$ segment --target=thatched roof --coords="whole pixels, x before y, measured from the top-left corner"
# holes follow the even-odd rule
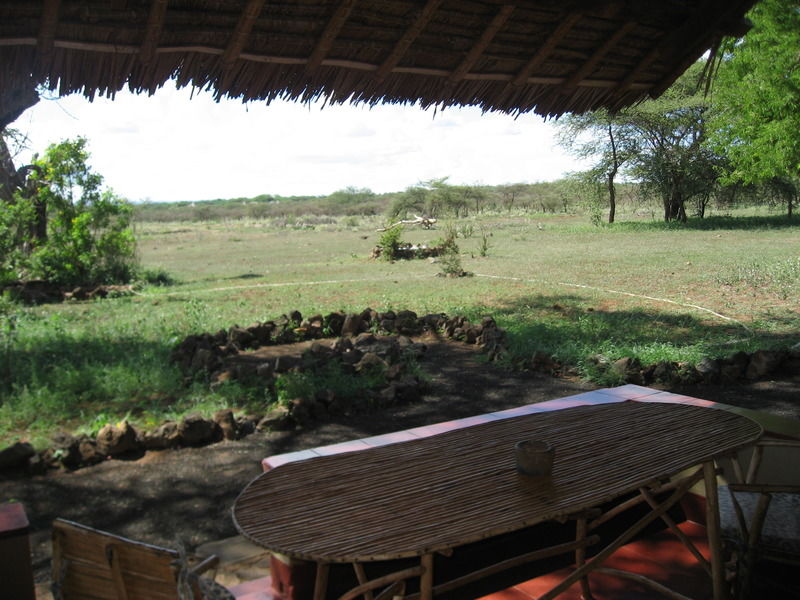
[[[659,94],[723,35],[741,35],[748,29],[743,17],[756,0],[20,0],[0,0],[0,125],[20,98],[29,97],[35,84],[44,84],[61,94],[112,95],[120,89],[151,93],[173,77],[181,84],[211,89],[217,96],[269,101],[278,97],[304,101],[323,96],[334,102],[417,103],[422,106],[476,105],[485,110],[516,114],[531,111],[550,116],[605,107],[616,109]]]

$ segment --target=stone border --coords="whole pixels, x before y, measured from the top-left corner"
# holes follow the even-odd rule
[[[324,390],[313,398],[297,398],[264,414],[235,416],[230,409],[218,411],[211,420],[192,413],[177,421],[168,421],[151,430],[139,431],[126,421],[104,426],[96,436],[55,433],[51,447],[37,453],[30,443],[20,441],[0,451],[0,472],[40,474],[54,468],[75,469],[120,456],[152,450],[204,445],[223,440],[235,440],[264,429],[287,430],[304,427],[328,417],[418,400],[424,392],[423,382],[405,369],[408,358],[424,358],[425,345],[410,338],[432,332],[448,339],[479,345],[492,361],[506,353],[505,333],[489,315],[475,325],[462,316],[449,317],[443,313],[419,316],[411,310],[378,312],[369,308],[359,313],[337,312],[305,318],[297,311],[243,328],[235,325],[227,330],[188,336],[173,349],[172,359],[182,370],[188,383],[204,377],[212,387],[230,380],[259,380],[265,386],[273,386],[278,374],[311,372],[334,360],[355,377],[377,367],[383,371],[387,385],[373,391],[372,397],[358,404]],[[755,381],[776,373],[800,374],[800,343],[787,350],[758,350],[751,353],[739,352],[725,359],[704,358],[696,365],[665,361],[644,366],[638,359],[625,357],[613,361],[602,355],[592,355],[586,360],[600,370],[614,374],[627,383],[641,385],[656,383],[663,385]],[[563,367],[552,357],[538,350],[527,360],[514,367],[555,375],[561,374]],[[282,355],[258,358],[257,349],[298,342],[311,342],[301,357]]]
[[[359,402],[337,396],[330,390],[323,390],[313,398],[294,398],[285,406],[278,406],[266,414],[236,415],[229,409],[217,411],[210,420],[193,413],[177,421],[167,421],[152,429],[140,431],[126,421],[105,425],[95,436],[57,432],[52,439],[52,446],[37,453],[30,443],[18,442],[0,451],[0,473],[41,474],[56,468],[72,470],[113,458],[153,450],[204,445],[223,440],[237,440],[259,430],[289,430],[308,426],[329,416],[361,412],[394,404],[418,401],[424,392],[424,383],[407,371],[408,360],[424,357],[425,344],[412,341],[410,337],[434,331],[446,338],[480,346],[493,361],[504,352],[505,333],[491,317],[484,317],[480,324],[473,324],[463,316],[449,317],[444,314],[431,314],[419,317],[412,311],[382,312],[366,309],[360,313],[337,312],[304,319],[298,310],[271,321],[257,323],[245,328],[235,325],[227,330],[188,336],[173,349],[172,359],[183,371],[188,383],[204,377],[212,387],[230,380],[257,380],[265,386],[274,386],[277,374],[313,371],[334,361],[340,364],[344,372],[359,376],[379,368],[387,383]],[[312,342],[301,357],[280,355],[261,359],[254,351],[260,348],[298,342]]]
[[[369,332],[377,336],[386,335],[419,336],[427,332],[438,332],[448,338],[482,346],[492,361],[504,351],[505,332],[498,328],[492,317],[484,317],[480,324],[472,324],[463,316],[448,317],[445,313],[430,314],[419,317],[415,312],[406,310],[379,312],[369,308],[359,313],[334,312],[324,316],[319,313],[305,319],[299,311],[293,311],[274,320],[255,323],[245,328],[235,325],[227,330],[188,336],[175,347],[172,358],[188,377],[195,377],[199,373],[205,372],[211,382],[244,375],[234,368],[230,357],[263,347],[330,338],[346,338]],[[284,372],[298,365],[283,366],[277,363],[273,367],[273,372]]]
[[[644,366],[638,359],[625,357],[612,362],[599,354],[587,359],[600,369],[617,375],[626,383],[641,385],[649,385],[655,383],[666,385],[693,384],[735,384],[741,381],[756,381],[778,373],[789,375],[800,374],[800,343],[790,349],[772,350],[757,350],[751,353],[740,351],[727,358],[704,358],[697,365],[681,362],[664,361]]]

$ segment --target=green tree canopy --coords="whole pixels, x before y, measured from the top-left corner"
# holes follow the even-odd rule
[[[778,178],[794,187],[795,192],[787,196],[790,214],[800,175],[800,0],[761,0],[748,15],[754,26],[743,39],[732,41],[724,47],[713,91],[714,115],[712,121],[712,143],[729,158],[732,166],[727,175],[731,180],[749,183],[763,182]]]
[[[641,183],[644,189],[660,197],[663,203],[665,220],[686,220],[685,203],[692,199],[707,198],[717,185],[717,169],[722,159],[706,145],[709,102],[699,87],[702,65],[698,63],[689,68],[660,98],[642,103],[610,115],[604,111],[565,118],[560,138],[563,144],[582,157],[597,156],[597,162],[591,171],[595,180],[604,181],[608,187],[612,222],[615,195],[614,181],[618,171]]]
[[[715,109],[713,138],[733,162],[732,177],[750,182],[788,174],[800,174],[800,1],[761,0],[749,14],[755,26],[743,39],[730,43],[725,49],[714,87],[713,97]]]
[[[0,244],[3,254],[0,260],[0,280],[40,278],[61,285],[116,283],[129,281],[135,274],[135,241],[130,226],[132,214],[132,206],[103,187],[103,178],[89,166],[85,139],[79,138],[50,145],[41,158],[35,157],[25,185],[15,190],[10,201],[5,202],[0,217]]]
[[[616,186],[615,181],[620,169],[636,155],[639,146],[634,129],[615,115],[610,115],[605,109],[592,112],[566,115],[560,122],[561,126],[558,133],[558,142],[576,156],[582,159],[595,157],[596,161],[593,167],[581,175],[580,179],[589,185],[604,184],[607,190],[609,207],[608,222],[612,224],[615,220],[616,206]]]

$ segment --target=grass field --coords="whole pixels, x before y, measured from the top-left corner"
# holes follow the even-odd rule
[[[0,334],[0,442],[24,438],[39,443],[55,427],[90,430],[125,417],[144,425],[189,411],[268,403],[262,391],[226,384],[213,393],[204,385],[183,386],[181,375],[167,360],[174,344],[188,334],[266,320],[295,309],[307,314],[337,310],[398,309],[478,316],[491,313],[509,333],[515,361],[540,349],[592,376],[584,359],[599,352],[609,357],[636,356],[646,363],[662,360],[696,361],[705,356],[726,356],[738,350],[791,345],[800,341],[800,227],[778,217],[713,218],[676,228],[653,222],[620,223],[612,227],[591,228],[584,217],[549,215],[496,215],[461,221],[456,226],[471,236],[458,238],[463,266],[473,277],[439,278],[440,265],[421,260],[390,263],[367,258],[378,237],[379,219],[349,218],[311,228],[274,228],[268,221],[246,220],[213,224],[164,223],[137,225],[140,257],[145,269],[166,271],[176,282],[165,286],[143,286],[131,297],[26,308],[4,305]],[[431,242],[444,233],[440,230],[407,230],[404,241]],[[488,235],[488,256],[479,256],[483,232]]]

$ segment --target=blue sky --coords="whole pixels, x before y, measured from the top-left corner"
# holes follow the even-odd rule
[[[583,167],[554,143],[555,126],[533,113],[516,118],[498,114],[482,114],[476,109],[423,110],[412,106],[385,106],[369,107],[308,105],[284,102],[243,104],[229,99],[216,104],[209,93],[178,90],[170,83],[152,97],[120,92],[114,101],[99,97],[92,104],[77,94],[56,100],[44,99],[21,116],[12,126],[29,135],[30,152],[42,151],[49,143],[80,135],[88,138],[93,165],[115,192],[131,200],[176,201],[273,194],[284,195],[323,195],[348,186],[367,187],[376,192],[398,191],[421,180],[448,176],[451,183],[478,184],[548,181]]]

